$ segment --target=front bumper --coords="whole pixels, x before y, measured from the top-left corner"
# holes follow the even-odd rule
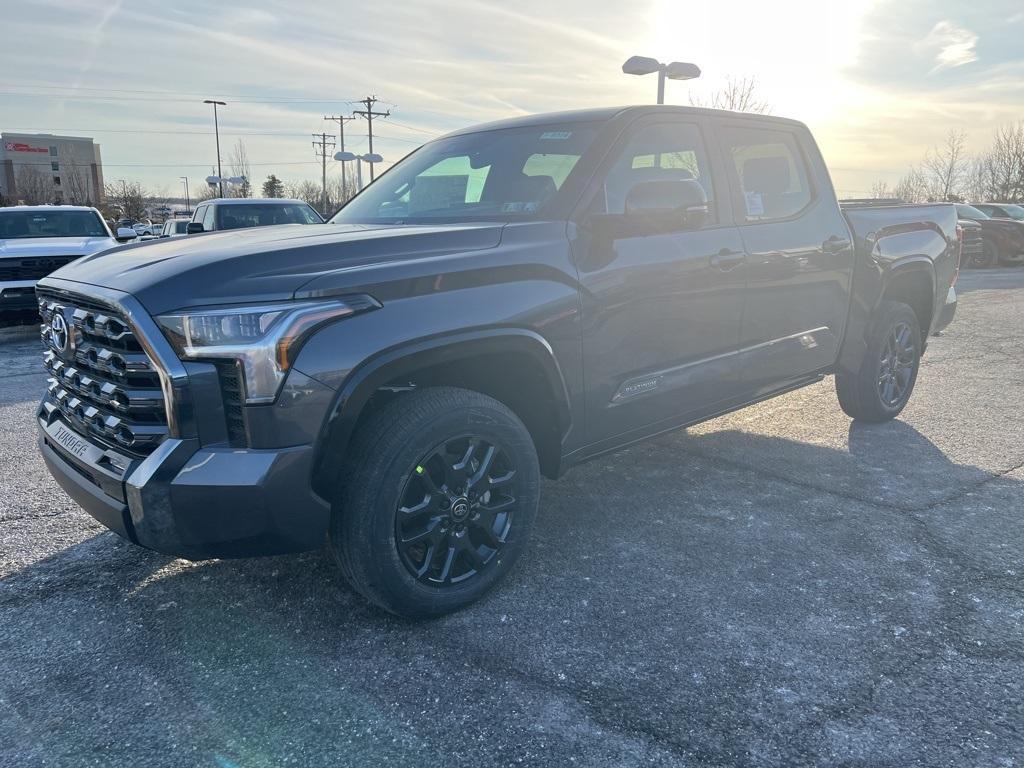
[[[0,316],[23,315],[30,315],[36,320],[38,316],[38,308],[35,295],[36,280],[19,280],[15,281],[0,281]]]
[[[325,540],[331,506],[311,490],[313,446],[305,445],[276,449],[241,449],[224,446],[200,447],[197,440],[167,439],[148,457],[134,460],[76,434],[88,447],[72,451],[55,438],[55,430],[63,421],[42,409],[39,418],[39,446],[48,469],[67,494],[106,527],[134,543],[162,553],[193,560],[278,554],[319,548]]]

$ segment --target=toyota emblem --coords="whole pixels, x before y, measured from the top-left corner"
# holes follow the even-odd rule
[[[68,348],[69,340],[69,329],[66,321],[63,315],[58,311],[54,311],[50,326],[50,341],[54,348],[61,353],[66,353]]]

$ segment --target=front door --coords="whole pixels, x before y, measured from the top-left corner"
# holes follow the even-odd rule
[[[658,117],[635,123],[612,151],[589,200],[575,251],[582,287],[584,373],[587,393],[586,429],[589,443],[616,443],[693,414],[706,412],[740,392],[737,350],[744,297],[743,244],[733,224],[725,181],[714,178],[699,121]],[[641,195],[644,189],[655,192],[683,180],[698,183],[709,202],[706,222],[677,227],[608,229],[597,225],[603,216],[612,219],[625,213],[630,195]]]

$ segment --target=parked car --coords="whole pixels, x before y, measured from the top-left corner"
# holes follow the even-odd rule
[[[1024,221],[1024,206],[1011,203],[977,203],[973,206],[991,217],[996,218],[1006,218],[1018,221]]]
[[[323,224],[323,218],[308,204],[300,200],[267,198],[221,198],[198,204],[187,229],[188,234],[225,230],[288,224]]]
[[[6,207],[0,208],[0,326],[36,319],[38,310],[35,298],[35,285],[40,278],[78,258],[110,248],[136,236],[132,229],[120,230],[116,239],[98,211],[89,207],[44,205]]]
[[[555,478],[584,459],[834,376],[842,409],[856,419],[878,423],[899,415],[911,395],[929,337],[953,319],[960,246],[955,208],[948,204],[840,208],[821,155],[808,129],[800,122],[767,116],[663,106],[589,110],[512,119],[450,134],[416,149],[321,226],[261,228],[123,248],[70,264],[38,288],[50,381],[38,412],[41,454],[60,485],[101,523],[141,546],[192,559],[278,553],[330,546],[350,584],[379,606],[408,617],[435,616],[466,606],[499,582],[523,551],[538,507],[541,474]],[[70,342],[60,330],[81,317],[82,340]],[[220,206],[261,204],[220,201],[204,206],[213,222]]]
[[[160,230],[159,237],[164,238],[185,236],[187,233],[187,228],[190,220],[186,218],[173,218],[164,222],[162,229]]]
[[[1007,265],[1024,263],[1024,223],[1007,218],[992,218],[976,207],[964,204],[957,204],[957,213],[960,218],[973,220],[982,226],[983,240],[983,253],[980,259],[969,265],[981,268],[994,267],[1001,263]]]
[[[132,226],[138,236],[152,236],[157,234],[160,228],[159,225],[154,224],[150,221],[144,222],[135,222]]]

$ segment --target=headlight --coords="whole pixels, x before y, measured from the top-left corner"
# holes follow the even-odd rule
[[[299,348],[308,334],[324,323],[379,306],[378,302],[367,296],[357,296],[339,300],[269,303],[265,305],[204,308],[160,316],[155,319],[181,360],[234,360],[241,367],[246,404],[272,403]]]

